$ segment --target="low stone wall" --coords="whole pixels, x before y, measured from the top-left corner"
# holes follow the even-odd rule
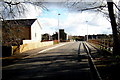
[[[12,46],[12,54],[22,53],[23,52],[34,49],[42,47],[47,46],[53,45],[54,42],[53,41],[50,41],[46,42],[34,42],[28,43],[18,46]]]

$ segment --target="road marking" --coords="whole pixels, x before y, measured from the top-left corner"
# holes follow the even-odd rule
[[[67,43],[56,46],[43,50],[37,53],[42,53],[46,51],[54,49],[61,46],[65,45]]]
[[[63,43],[59,45],[49,48],[43,50],[35,54],[33,54],[23,58],[23,59],[32,57],[33,56],[37,55],[44,52],[51,50],[64,45],[68,44],[70,42],[65,43],[63,45]]]

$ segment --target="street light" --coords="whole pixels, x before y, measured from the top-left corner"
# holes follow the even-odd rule
[[[88,25],[87,27],[87,42],[88,40]],[[89,21],[86,21],[86,26],[88,22]]]
[[[59,17],[60,13],[58,13],[58,42],[60,42],[60,38],[59,27]]]

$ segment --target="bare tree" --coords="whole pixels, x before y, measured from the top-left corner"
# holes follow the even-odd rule
[[[120,49],[119,51],[120,47],[120,43],[119,36],[118,32],[117,27],[118,26],[116,22],[114,13],[113,4],[114,4],[112,0],[109,2],[108,0],[107,2],[109,15],[111,23],[112,30],[113,34],[113,54],[119,54],[120,56]]]
[[[10,46],[14,44],[12,43],[15,42],[15,44],[19,46],[20,44],[20,40],[16,40],[14,39],[19,39],[20,36],[22,36],[21,34],[19,37],[15,35],[13,34],[15,34],[13,30],[10,28],[12,28],[10,23],[7,21],[5,20],[10,19],[10,20],[13,19],[14,21],[14,23],[18,25],[20,24],[16,22],[18,21],[15,21],[14,19],[17,17],[21,17],[25,15],[28,11],[28,9],[26,5],[26,4],[30,4],[36,7],[38,6],[39,7],[45,10],[49,10],[43,5],[42,6],[42,2],[25,2],[13,1],[9,0],[11,1],[6,1],[0,2],[1,6],[2,5],[1,9],[2,9],[0,12],[0,20],[2,20],[2,23],[3,31],[2,31],[2,27],[0,31],[2,32],[3,37],[3,39],[5,38],[5,39],[7,40],[4,40],[1,42],[6,46]],[[5,36],[6,35],[10,36],[9,37],[9,39],[7,39],[5,37]],[[18,28],[17,31],[21,32],[23,31]],[[5,44],[6,43],[8,44]]]
[[[107,0],[105,4],[104,1],[105,0],[100,1],[102,2],[97,1],[99,2],[93,2],[87,3],[89,2],[80,3],[85,0],[81,0],[81,2],[72,2],[72,3],[67,0],[66,1],[65,3],[67,6],[68,7],[75,10],[80,11],[92,10],[99,11],[107,15],[107,18],[109,15],[109,20],[111,23],[112,30],[113,34],[113,44],[114,42],[113,47],[113,54],[119,54],[120,52],[120,41],[118,37],[119,37],[119,29],[117,21],[116,23],[116,17],[118,16],[115,16],[113,6],[114,6],[119,10],[120,10],[117,4],[116,4],[111,0]],[[14,2],[10,1],[8,2],[5,2],[1,3],[5,5],[2,6],[4,6],[4,10],[3,12],[4,13],[6,13],[5,11],[7,10],[8,11],[7,13],[9,13],[8,16],[14,17],[15,16],[14,12],[14,8],[16,5],[17,11],[19,14],[20,16],[21,14],[19,13],[24,13],[25,10],[26,12],[25,7],[23,4],[27,2]],[[42,7],[43,9],[48,10],[45,6],[43,6],[41,2],[28,2],[31,4]],[[0,16],[1,18],[2,19],[6,18],[4,16]],[[103,10],[105,10],[108,9],[108,13],[105,11]],[[0,14],[2,14],[1,12]]]
[[[111,24],[113,35],[113,54],[117,54],[118,55],[119,54],[120,56],[120,49],[119,51],[120,47],[120,42],[119,35],[120,37],[118,23],[116,22],[116,18],[119,17],[115,15],[113,7],[114,5],[118,10],[119,12],[120,10],[117,4],[116,4],[111,0],[107,0],[107,2],[106,0],[107,4],[103,3],[103,2],[102,0],[101,4],[97,4],[97,2],[92,2],[85,4],[87,3],[84,3],[86,7],[84,7],[80,8],[82,7],[78,7],[82,5],[78,2],[75,2],[71,4],[68,5],[72,6],[69,8],[73,8],[80,9],[77,11],[83,11],[90,10],[99,11],[103,13],[108,17],[109,17],[109,20]],[[107,8],[108,10],[107,14],[104,10],[104,8]],[[96,4],[98,5],[95,5]]]
[[[49,10],[41,3],[43,2],[28,2],[30,1],[26,2],[20,2],[14,1],[16,2],[12,1],[2,1],[4,2],[0,2],[1,6],[2,4],[2,9],[0,13],[0,19],[4,20],[5,19],[15,19],[17,17],[21,17],[25,15],[27,12],[28,14],[28,9],[29,7],[25,5],[27,5],[29,4],[30,6],[30,4],[34,6],[35,8],[38,7],[43,9],[44,10]]]

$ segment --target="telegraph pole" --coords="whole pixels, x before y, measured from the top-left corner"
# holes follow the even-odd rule
[[[88,40],[88,29],[87,22],[89,21],[86,21],[87,31],[87,42]]]
[[[58,42],[60,42],[60,37],[59,26],[59,17],[60,13],[58,13]]]

